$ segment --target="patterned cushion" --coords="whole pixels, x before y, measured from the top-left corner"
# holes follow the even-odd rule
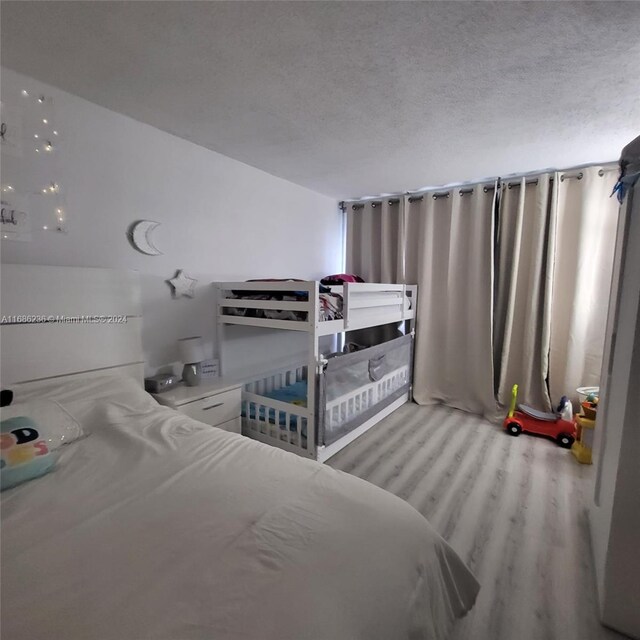
[[[0,421],[0,490],[4,490],[47,473],[52,469],[55,463],[55,457],[50,451],[46,441],[41,435],[40,429],[32,419],[24,416],[20,416]]]

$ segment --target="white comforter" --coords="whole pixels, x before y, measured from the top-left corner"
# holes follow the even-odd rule
[[[2,493],[2,637],[12,640],[249,640],[351,640],[438,639],[445,638],[453,622],[473,605],[479,585],[458,557],[419,513],[400,499],[357,478],[236,435],[208,427],[158,405],[151,397],[121,382],[82,389],[56,390],[57,398],[91,430],[91,435],[66,447],[54,473]]]

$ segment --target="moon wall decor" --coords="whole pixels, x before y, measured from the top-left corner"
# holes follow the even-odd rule
[[[132,246],[140,252],[146,255],[162,255],[161,251],[157,249],[153,242],[152,235],[154,231],[161,223],[149,220],[141,220],[132,224],[129,230],[128,236]]]

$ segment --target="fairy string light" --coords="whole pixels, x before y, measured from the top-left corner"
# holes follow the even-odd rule
[[[59,155],[63,136],[56,119],[52,96],[25,88],[18,87],[14,101],[9,96],[10,108],[9,116],[5,118],[7,93],[3,94],[2,121],[0,128],[0,139],[2,143],[3,159],[8,170],[2,172],[12,179],[2,182],[3,208],[27,218],[39,219],[37,223],[31,225],[33,230],[50,231],[66,233],[67,212],[64,185],[60,182]],[[10,239],[14,236],[7,230],[3,229],[3,238]],[[15,172],[8,169],[13,165]]]

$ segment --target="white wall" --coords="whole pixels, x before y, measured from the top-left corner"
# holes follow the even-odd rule
[[[637,461],[640,450],[640,425],[638,403],[640,391],[640,255],[635,248],[640,245],[640,183],[634,193],[634,205],[625,216],[621,216],[616,254],[616,268],[620,270],[619,291],[611,301],[603,366],[602,406],[599,411],[594,448],[594,456],[597,467],[597,480],[590,512],[591,529],[602,621],[606,624],[634,638],[640,638],[640,466]]]
[[[214,280],[238,280],[254,277],[293,277],[314,279],[339,270],[342,260],[342,233],[341,218],[336,201],[173,136],[6,69],[2,68],[1,87],[3,103],[15,103],[22,89],[52,96],[55,120],[61,143],[57,154],[56,178],[63,187],[68,230],[67,235],[42,230],[42,225],[53,220],[33,204],[33,238],[31,242],[1,241],[1,262],[11,263],[129,268],[139,270],[142,276],[144,328],[143,341],[148,373],[177,359],[175,339],[190,335],[204,335],[212,355],[215,349],[215,319],[212,288],[206,285]],[[154,257],[145,256],[132,249],[125,234],[130,224],[137,219],[151,219],[162,223],[154,238],[165,255]],[[165,279],[171,278],[179,267],[200,280],[195,299],[172,299]],[[12,163],[3,156],[3,184],[12,179]],[[20,181],[25,184],[25,172],[30,171],[28,162],[22,162]]]

